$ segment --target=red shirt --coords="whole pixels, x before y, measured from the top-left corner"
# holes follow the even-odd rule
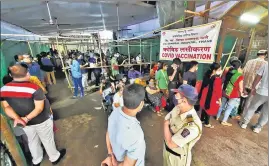
[[[221,99],[222,95],[222,83],[221,78],[217,77],[216,77],[214,82],[214,86],[212,95],[210,103],[210,108],[206,110],[205,109],[205,104],[208,91],[208,86],[203,89],[202,94],[200,101],[200,107],[206,111],[208,115],[209,115],[213,116],[217,114],[220,107],[219,103],[216,102],[220,99]]]
[[[234,87],[230,95],[231,96],[225,95],[229,98],[240,98],[241,94],[240,95],[239,84],[242,80],[243,82],[244,77],[243,76],[239,76],[239,77],[236,82],[235,81]]]

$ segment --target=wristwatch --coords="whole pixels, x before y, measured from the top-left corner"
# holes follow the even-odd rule
[[[109,153],[108,155],[107,153],[107,157],[112,157],[113,153]]]

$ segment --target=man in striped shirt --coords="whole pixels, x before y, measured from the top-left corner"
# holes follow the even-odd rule
[[[252,96],[250,93],[253,83],[254,80],[257,72],[267,61],[265,61],[265,59],[267,56],[267,50],[259,50],[257,54],[258,57],[255,59],[249,60],[246,64],[243,71],[244,81],[244,94],[249,95],[248,99],[244,98],[241,98],[241,100],[238,112],[239,115],[242,114],[244,109],[248,109],[247,108],[252,98]],[[260,106],[259,111],[261,108]]]
[[[43,151],[41,145],[41,141],[44,146],[49,157],[49,159],[53,165],[57,164],[66,154],[66,150],[64,149],[58,151],[55,146],[53,128],[53,122],[50,118],[50,106],[49,102],[46,98],[42,89],[37,85],[29,82],[30,76],[28,69],[19,64],[13,65],[15,66],[10,67],[11,75],[13,77],[13,81],[7,84],[1,88],[1,104],[7,116],[8,116],[14,120],[14,126],[20,123],[22,127],[27,136],[29,148],[33,159],[32,158],[33,165],[40,165],[43,158]]]

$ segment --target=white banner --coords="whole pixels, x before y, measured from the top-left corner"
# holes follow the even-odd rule
[[[200,63],[210,63],[214,62],[215,53],[217,42],[222,21],[214,22],[202,25],[185,28],[180,29],[166,30],[161,31],[160,54],[160,60],[172,60],[175,58],[180,58],[182,62],[190,61],[194,60]]]

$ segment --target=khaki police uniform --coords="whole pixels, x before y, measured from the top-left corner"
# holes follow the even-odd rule
[[[176,106],[170,113],[166,115],[165,120],[169,120],[170,122],[170,130],[173,136],[172,137],[172,141],[179,146],[176,148],[171,149],[166,146],[166,143],[164,143],[163,157],[164,159],[164,166],[190,166],[191,160],[192,159],[191,154],[191,150],[195,143],[200,139],[202,131],[202,124],[194,108],[186,113],[180,114],[179,115],[180,111]]]

